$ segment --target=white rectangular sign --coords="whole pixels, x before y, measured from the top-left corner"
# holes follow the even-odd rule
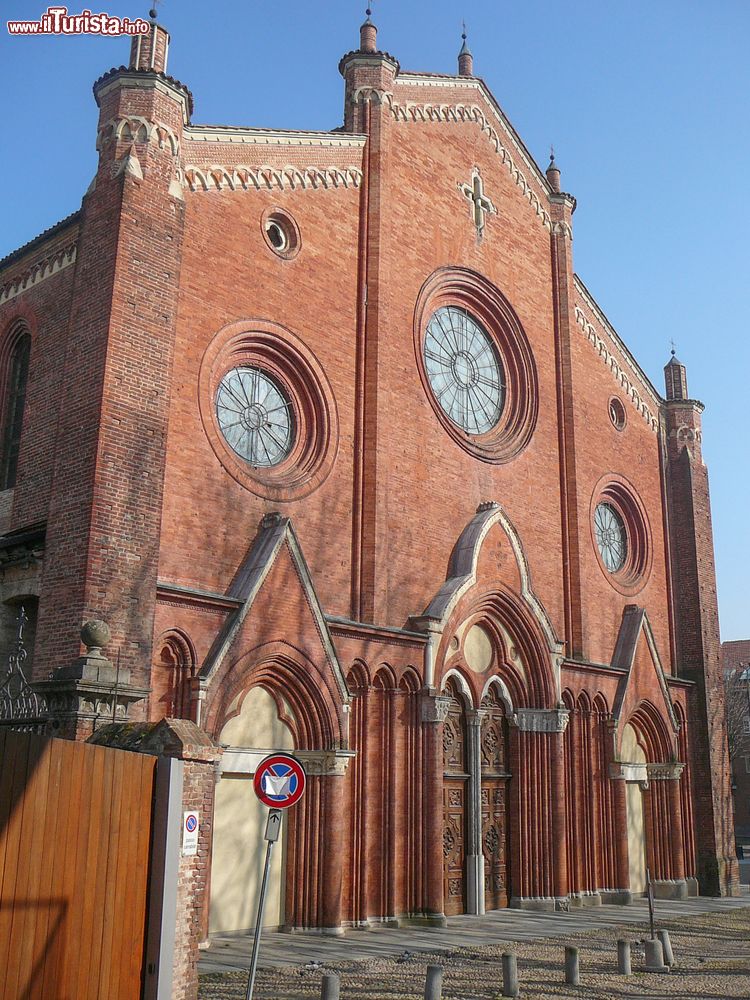
[[[183,824],[182,855],[196,855],[198,847],[199,827],[199,813],[195,811],[188,811],[184,813]]]

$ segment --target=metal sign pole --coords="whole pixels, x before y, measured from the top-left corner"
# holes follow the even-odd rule
[[[250,971],[246,995],[246,1000],[252,1000],[255,981],[259,948],[268,882],[273,845],[279,838],[281,826],[282,811],[278,809],[270,809],[264,838],[267,842],[267,846],[264,870],[258,907]]]
[[[647,893],[649,912],[649,916],[651,937],[652,941],[655,937],[654,922],[654,896],[650,870],[647,866]]]

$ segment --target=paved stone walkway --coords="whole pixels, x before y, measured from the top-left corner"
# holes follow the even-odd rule
[[[508,941],[520,942],[554,938],[628,924],[646,924],[648,920],[647,902],[643,898],[629,906],[606,905],[574,909],[567,913],[538,913],[510,909],[495,911],[482,917],[461,916],[449,918],[447,928],[438,929],[402,928],[398,929],[374,928],[368,931],[351,931],[341,937],[328,937],[310,933],[287,934],[279,932],[265,932],[262,937],[258,967],[267,969],[302,965],[317,960],[326,965],[339,962],[364,961],[399,956],[405,951],[415,953],[481,947]],[[695,898],[684,901],[656,901],[657,925],[707,913],[724,913],[750,906],[750,890],[745,884],[740,897],[728,899]],[[253,939],[248,936],[218,936],[212,939],[210,948],[202,954],[199,970],[202,974],[249,968]]]

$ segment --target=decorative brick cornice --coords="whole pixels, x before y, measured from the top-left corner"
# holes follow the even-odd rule
[[[362,178],[362,171],[355,166],[321,168],[315,167],[299,168],[294,166],[276,167],[267,166],[259,167],[239,166],[230,168],[218,165],[200,168],[189,164],[184,171],[185,179],[191,191],[227,190],[327,190],[343,188],[359,188]]]
[[[52,253],[35,262],[21,275],[5,283],[0,286],[0,305],[4,304],[29,289],[37,285],[75,263],[77,252],[77,243],[73,241],[63,246],[56,248]]]
[[[245,145],[271,147],[279,146],[288,147],[339,148],[363,148],[367,140],[366,136],[349,133],[291,130],[278,130],[224,126],[196,126],[186,127],[183,134],[186,142],[191,143],[231,145]]]
[[[640,414],[652,431],[657,432],[659,425],[658,413],[659,399],[653,395],[647,382],[641,382],[640,387],[636,386],[624,369],[620,359],[616,355],[612,348],[618,348],[623,354],[627,353],[620,339],[611,331],[612,344],[608,345],[590,321],[581,307],[576,304],[575,311],[575,320],[604,363],[609,369],[614,380],[627,397],[631,404]],[[644,399],[644,395],[648,395],[653,407]]]
[[[179,81],[172,77],[162,73],[157,73],[151,70],[145,71],[122,66],[110,70],[97,80],[93,86],[93,90],[97,105],[101,106],[101,99],[114,88],[124,83],[128,87],[138,89],[157,90],[172,97],[176,96],[180,98],[183,105],[183,112],[185,123],[189,122],[189,118],[193,111],[193,98],[189,89]]]

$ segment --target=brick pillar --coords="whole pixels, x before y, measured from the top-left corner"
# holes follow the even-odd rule
[[[161,762],[175,761],[178,766],[170,768],[170,782],[160,782],[158,767],[151,873],[151,898],[148,923],[144,999],[168,997],[172,1000],[197,1000],[199,946],[206,936],[204,917],[210,865],[216,773],[222,751],[194,723],[184,720],[165,719],[156,723],[112,724],[97,731],[88,742],[158,756]],[[197,854],[188,855],[182,853],[182,821],[186,810],[199,813],[199,836]]]
[[[671,836],[670,840],[672,861],[673,876],[675,880],[685,881],[685,869],[680,779],[679,777],[667,780],[667,791],[671,824]]]
[[[622,778],[614,778],[612,786],[613,790],[615,841],[616,881],[615,891],[623,894],[628,902],[633,898],[630,889],[629,855],[626,790],[626,781]]]
[[[560,169],[554,169],[557,190],[552,187],[550,194],[550,213],[553,221],[550,242],[555,331],[555,354],[557,394],[558,438],[560,469],[562,548],[562,572],[565,606],[565,631],[566,653],[569,657],[578,658],[583,656],[583,602],[581,598],[581,583],[580,524],[587,533],[586,500],[579,503],[575,431],[576,390],[573,384],[573,374],[571,342],[577,335],[575,328],[575,295],[572,250],[572,217],[576,203],[574,197],[559,190]]]
[[[344,780],[343,775],[327,775],[323,780],[323,816],[322,833],[324,845],[321,868],[321,929],[328,934],[342,934],[342,884],[345,837],[344,825],[341,821],[343,813],[343,796]]]
[[[550,737],[552,806],[553,889],[557,905],[569,896],[569,880],[567,862],[567,837],[564,738],[564,732],[557,732]]]
[[[376,37],[373,26],[362,37],[363,49],[345,54],[338,67],[345,81],[345,130],[367,135],[360,208],[360,263],[358,276],[357,341],[355,380],[357,407],[355,415],[355,463],[353,485],[351,614],[358,621],[376,622],[388,618],[384,607],[385,589],[376,585],[387,573],[387,549],[376,541],[383,535],[386,513],[385,478],[378,474],[378,445],[380,368],[379,361],[383,331],[383,303],[389,293],[389,259],[383,250],[389,235],[388,202],[384,195],[383,178],[387,175],[391,146],[390,133],[395,124],[385,96],[392,92],[400,64],[389,54],[375,50]]]
[[[724,702],[724,689],[720,642],[708,476],[702,457],[701,402],[687,398],[687,379],[684,369],[674,357],[666,369],[668,398],[662,410],[666,447],[666,476],[674,608],[675,638],[678,675],[695,683],[689,719],[692,779],[697,856],[697,872],[701,893],[709,895],[736,895],[739,890],[739,873],[734,848],[734,829],[731,802],[731,785]]]
[[[345,847],[350,835],[348,827],[342,820],[345,811],[344,778],[350,762],[355,755],[354,751],[298,750],[294,754],[302,763],[310,781],[309,789],[312,790],[312,781],[318,781],[318,796],[305,796],[303,802],[306,809],[312,808],[312,820],[303,824],[305,828],[319,831],[319,864],[316,872],[309,870],[314,850],[312,843],[302,837],[302,852],[306,857],[297,857],[297,864],[307,866],[305,881],[318,892],[319,905],[316,924],[324,934],[342,934],[342,894]]]

